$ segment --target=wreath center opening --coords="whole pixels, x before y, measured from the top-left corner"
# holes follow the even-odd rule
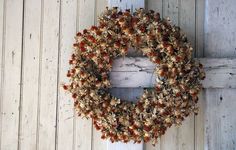
[[[128,57],[121,57],[114,60],[112,69],[109,75],[110,77],[111,84],[111,88],[109,90],[112,96],[116,97],[125,101],[127,101],[137,103],[141,95],[143,94],[144,90],[154,89],[153,88],[156,83],[156,75],[154,72],[155,64],[148,60],[147,57],[132,57],[126,56]],[[138,51],[133,48],[129,48],[129,50],[133,55],[136,51]]]

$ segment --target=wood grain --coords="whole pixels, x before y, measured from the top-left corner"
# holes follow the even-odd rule
[[[204,149],[204,145],[205,141],[204,133],[205,129],[204,131],[205,116],[206,100],[206,95],[205,93],[207,89],[204,89],[199,95],[199,103],[198,101],[199,110],[198,115],[195,116],[195,132],[194,136],[195,138],[194,149],[197,150],[202,150]]]
[[[187,0],[189,1],[183,0],[179,0],[179,25],[182,30],[187,36],[188,39],[192,46],[195,51],[195,42],[196,32],[195,34],[196,28],[196,24],[195,20],[196,12],[195,7],[196,9],[195,0]]]
[[[41,26],[41,1],[29,0],[24,2],[24,28],[23,33],[24,31],[23,43],[22,80],[22,89],[21,108],[20,117],[19,140],[19,144],[18,148],[23,150],[24,149],[37,149],[37,128],[38,104],[38,97],[37,97],[39,90],[39,85],[38,81],[39,77],[39,73],[40,59],[39,61],[40,53],[40,46],[41,40],[40,42],[41,30],[40,32]]]
[[[204,30],[205,4],[205,0],[199,0],[195,1],[195,9],[196,13],[195,18],[195,27],[196,25],[195,32],[195,53],[195,57],[204,57]],[[203,150],[204,148],[204,140],[205,142],[204,133],[204,129],[205,103],[205,90],[206,92],[205,88],[199,95],[199,100],[198,104],[199,108],[199,111],[198,115],[195,115],[194,119],[194,149],[197,150]]]
[[[5,18],[6,20],[5,15],[5,0],[1,0],[3,1],[0,1],[0,112],[2,112],[2,108],[3,108],[2,104],[3,94],[3,85],[4,75],[3,77],[4,72],[3,71],[4,67],[3,63],[4,65],[4,60],[3,56],[5,55],[4,53],[5,49],[4,51],[5,34]],[[0,133],[2,133],[2,116],[0,113]],[[0,149],[1,147],[1,135],[0,137]]]
[[[57,100],[58,78],[58,58],[59,40],[60,34],[59,30],[60,6],[60,1],[56,0],[49,1],[43,1],[42,16],[41,46],[40,59],[41,63],[40,66],[40,70],[39,75],[40,73],[39,86],[39,98],[38,135],[38,141],[37,146],[39,150],[54,149],[56,148],[56,128]]]
[[[198,0],[196,1],[195,2],[195,8],[196,6],[195,11],[196,11],[195,15],[194,19],[195,17],[195,27],[196,25],[195,34],[195,57],[204,57],[204,22],[205,16],[204,18],[205,14],[205,0]]]
[[[213,1],[209,0],[206,0],[205,24],[205,33],[204,37],[205,41],[204,43],[205,49],[204,53],[206,57],[232,57],[236,58],[236,30],[235,26],[236,20],[236,8],[235,10],[236,1],[234,0],[217,0]]]
[[[234,116],[235,112],[235,89],[228,89],[232,86],[221,89],[207,89],[205,97],[206,103],[204,119],[205,118],[204,128],[205,132],[205,138],[204,149],[212,149],[219,150],[224,149],[231,150],[235,149],[235,139],[236,141],[235,132],[235,122],[236,120]],[[207,57],[214,57],[218,58],[223,57],[235,57],[235,29],[233,24],[236,21],[235,16],[235,9],[232,7],[235,5],[235,1],[231,0],[227,1],[217,0],[213,2],[208,0],[206,1],[205,34],[205,42],[204,55]],[[230,73],[236,69],[234,67],[228,70],[229,75],[227,80],[219,78],[217,80],[228,83],[231,79],[232,84],[235,85],[231,78],[235,78],[234,73]],[[214,75],[219,77],[220,72]],[[235,86],[232,87],[235,88]]]
[[[235,108],[236,104],[235,97],[236,96],[235,89],[207,89],[206,92],[206,96],[205,125],[205,147],[206,149],[223,150],[231,150],[235,149],[236,129],[236,120],[234,116],[235,112]]]
[[[179,25],[179,0],[163,0],[163,9],[162,7],[163,11],[162,10],[163,14],[163,18],[170,18],[171,22],[176,25]]]
[[[195,4],[195,0],[187,0],[189,1],[183,0],[179,0],[179,25],[182,30],[186,35],[194,50],[196,50],[195,47],[195,40],[196,35],[195,30],[196,32],[195,20],[196,12],[195,8],[196,8]],[[185,150],[189,150],[194,149],[194,115],[190,115],[183,123],[178,129],[178,149]],[[191,55],[194,56],[195,52]]]
[[[57,149],[60,150],[73,150],[74,146],[73,137],[74,139],[73,133],[74,135],[74,120],[73,101],[70,94],[66,93],[65,92],[62,87],[62,83],[67,83],[69,82],[67,76],[66,78],[66,73],[69,68],[69,65],[68,60],[69,60],[73,50],[72,46],[74,42],[74,37],[76,33],[77,11],[77,1],[75,0],[62,0],[61,2],[60,25],[60,30],[59,57],[59,64],[58,70],[59,68],[58,85],[58,94],[57,117],[57,130],[56,141]]]
[[[1,142],[0,149],[7,150],[16,150],[18,146],[18,137],[19,131],[18,133],[19,121],[19,112],[21,108],[20,106],[21,84],[21,78],[22,44],[22,39],[23,33],[22,35],[23,23],[23,1],[21,0],[16,1],[4,1],[5,5],[4,14],[4,18],[3,44],[1,53],[2,53],[1,86],[1,117]]]

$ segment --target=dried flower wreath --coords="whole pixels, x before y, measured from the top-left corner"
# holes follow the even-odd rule
[[[109,139],[113,142],[120,141],[125,142],[132,141],[140,143],[143,139],[144,143],[152,140],[153,144],[157,143],[157,138],[164,134],[168,127],[174,124],[179,125],[192,112],[197,113],[198,108],[197,105],[198,98],[197,96],[202,87],[200,81],[204,79],[205,75],[202,64],[195,62],[192,58],[192,48],[185,35],[180,32],[180,28],[175,26],[170,25],[169,19],[161,19],[159,14],[151,10],[147,12],[143,9],[137,9],[132,15],[129,10],[123,12],[114,7],[105,11],[99,18],[99,26],[93,26],[89,29],[84,29],[82,33],[77,33],[74,48],[76,49],[68,63],[72,65],[66,76],[70,78],[70,83],[63,86],[65,90],[71,91],[74,102],[74,106],[79,116],[93,119],[93,123],[97,130],[101,130],[102,134],[101,139]],[[157,65],[155,70],[158,80],[154,88],[150,90],[145,90],[137,103],[123,101],[111,95],[108,89],[110,88],[109,73],[112,67],[112,60],[119,56],[125,56],[129,47],[135,47]]]

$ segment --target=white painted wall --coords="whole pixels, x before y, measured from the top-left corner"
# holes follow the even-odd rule
[[[236,106],[235,102],[236,92],[236,49],[236,34],[235,0],[117,0],[12,0],[0,0],[0,113],[0,150],[55,150],[101,150],[112,149],[136,150],[140,149],[151,150],[234,150],[236,146]],[[152,9],[160,12],[161,16],[165,17],[169,16],[173,23],[183,28],[195,50],[194,57],[205,57],[200,59],[204,65],[207,73],[207,78],[203,83],[205,88],[199,98],[200,111],[197,116],[191,116],[183,122],[181,127],[171,127],[164,136],[159,139],[159,143],[154,147],[149,143],[143,144],[128,144],[118,143],[114,144],[100,139],[101,134],[94,129],[91,120],[78,118],[73,110],[73,103],[69,95],[60,88],[61,83],[67,82],[66,73],[68,67],[68,60],[72,51],[72,46],[76,32],[97,24],[97,16],[108,6],[117,6],[124,8],[134,8],[143,6],[147,9]],[[113,85],[112,94],[128,100],[135,100],[143,90],[137,86],[146,87],[152,85],[152,64],[140,55],[131,51],[125,60],[115,60],[123,66],[114,65],[112,73]],[[137,67],[128,67],[133,63],[149,71],[139,71]],[[134,55],[137,58],[129,58]],[[144,78],[147,80],[139,80]]]

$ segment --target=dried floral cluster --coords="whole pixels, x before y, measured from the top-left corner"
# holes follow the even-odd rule
[[[64,89],[72,93],[75,108],[80,116],[93,119],[93,123],[96,128],[102,132],[102,139],[110,139],[112,142],[121,141],[125,142],[132,141],[140,143],[142,141],[147,142],[151,140],[155,144],[158,137],[164,134],[168,127],[174,124],[179,125],[189,114],[193,112],[197,113],[198,108],[197,105],[198,98],[197,96],[202,87],[200,81],[204,79],[205,75],[202,65],[191,58],[192,48],[187,40],[185,35],[180,32],[180,28],[170,24],[169,20],[161,19],[159,14],[152,11],[147,12],[143,9],[138,9],[132,15],[129,10],[122,12],[115,8],[105,10],[99,19],[99,26],[93,26],[89,29],[83,30],[83,33],[77,33],[76,37],[76,41],[74,45],[75,51],[69,62],[72,66],[67,75],[70,79],[70,83],[64,85]],[[137,103],[123,101],[109,94],[110,83],[109,78],[109,73],[112,67],[112,60],[120,56],[125,56],[129,47],[134,47],[138,49],[154,63],[157,65],[155,72],[158,78],[155,88],[149,90],[145,90]]]

